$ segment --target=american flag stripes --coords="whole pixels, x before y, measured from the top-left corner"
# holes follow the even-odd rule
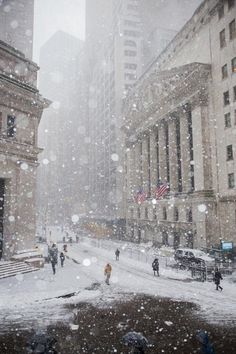
[[[155,193],[155,198],[158,199],[159,199],[167,193],[169,189],[169,187],[167,183],[163,183],[160,181],[159,181],[156,188]]]
[[[139,189],[134,197],[135,202],[139,204],[140,204],[146,200],[147,199],[147,195],[146,194],[143,190],[144,189]]]

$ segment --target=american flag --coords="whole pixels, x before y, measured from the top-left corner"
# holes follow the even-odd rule
[[[159,199],[168,192],[169,188],[168,184],[166,183],[162,183],[164,182],[159,181],[156,188],[155,193],[155,198],[158,199]]]
[[[144,192],[142,188],[140,188],[137,192],[135,196],[134,197],[135,202],[139,204],[140,204],[146,200],[147,196],[145,192]]]

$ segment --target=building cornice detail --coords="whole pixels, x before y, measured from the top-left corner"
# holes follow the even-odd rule
[[[125,118],[122,128],[127,137],[132,137],[132,141],[137,139],[138,135],[157,126],[163,120],[168,119],[172,119],[174,112],[178,114],[179,109],[186,110],[186,106],[192,105],[191,107],[208,104],[208,89],[211,72],[211,64],[193,63],[173,69],[154,73],[145,80],[142,84],[137,87],[135,92],[124,101],[124,109],[123,113]]]

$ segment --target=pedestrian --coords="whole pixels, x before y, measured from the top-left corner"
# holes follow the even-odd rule
[[[201,353],[204,354],[215,354],[215,351],[212,344],[209,342],[209,338],[207,332],[203,330],[199,330],[196,335],[196,339],[200,342],[202,346],[201,349]]]
[[[51,248],[49,250],[49,258],[52,265],[53,274],[57,273],[56,272],[56,268],[55,267],[58,262],[58,251],[57,247],[55,243],[53,243]]]
[[[79,241],[79,237],[80,236],[76,235],[76,243],[80,242]]]
[[[117,262],[119,260],[120,250],[117,248],[115,252],[116,260]]]
[[[67,252],[67,245],[65,243],[63,246],[63,251],[66,252]]]
[[[60,255],[61,267],[63,267],[65,259],[65,256],[63,252],[61,252]]]
[[[219,289],[222,291],[223,289],[220,285],[220,281],[223,280],[221,273],[218,268],[216,268],[214,276],[214,281],[216,286],[216,290],[220,290]]]
[[[155,258],[153,262],[152,261],[152,266],[154,274],[154,276],[155,276],[157,272],[157,276],[159,276],[159,262],[158,258]]]
[[[105,266],[104,273],[105,277],[106,276],[105,282],[108,286],[110,284],[109,281],[111,276],[112,268],[110,264],[108,262],[107,265]]]

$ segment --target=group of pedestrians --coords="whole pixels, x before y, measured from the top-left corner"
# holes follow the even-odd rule
[[[53,274],[56,274],[56,266],[58,263],[58,249],[56,244],[54,242],[48,250],[49,260],[51,262]],[[61,266],[62,267],[64,266],[65,256],[63,252],[60,252],[60,256],[59,254]]]

